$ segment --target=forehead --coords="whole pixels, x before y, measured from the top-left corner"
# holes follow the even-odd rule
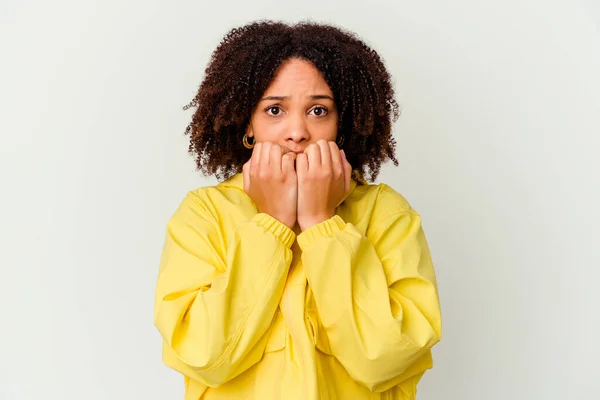
[[[313,64],[308,61],[299,59],[291,59],[284,62],[279,68],[274,78],[266,92],[270,94],[277,91],[288,92],[319,92],[331,94],[331,90],[324,79],[322,74]]]

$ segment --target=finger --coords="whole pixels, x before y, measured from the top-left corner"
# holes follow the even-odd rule
[[[335,174],[336,178],[342,177],[343,179],[344,173],[344,167],[342,157],[339,148],[335,142],[328,142],[330,152],[331,156],[332,169]]]
[[[281,160],[282,168],[282,173],[285,175],[293,173],[295,173],[294,168],[295,161],[297,157],[295,152],[288,152],[282,156],[282,162]]]
[[[341,150],[341,154],[344,167],[345,192],[346,191],[347,193],[350,189],[351,178],[352,172],[352,167],[348,161],[346,157],[345,152],[344,150]]]
[[[319,146],[321,158],[321,162],[322,166],[326,166],[330,167],[332,164],[332,157],[330,149],[330,147],[327,141],[323,140],[319,140],[317,143],[318,147]]]
[[[270,147],[269,160],[269,166],[275,171],[279,173],[282,171],[282,150],[280,146],[276,144],[272,144]]]
[[[268,165],[270,161],[270,150],[272,143],[270,142],[263,142],[262,145],[261,153],[260,158],[260,165],[263,166],[268,166]]]
[[[308,156],[306,153],[302,153],[297,155],[296,160],[296,171],[298,178],[298,180],[302,180],[306,177],[308,170],[309,165]]]
[[[256,143],[253,150],[251,160],[251,166],[255,166],[259,165],[262,149],[262,143]]]
[[[317,144],[312,144],[307,147],[306,151],[305,151],[307,155],[308,163],[307,169],[316,169],[320,168],[321,164],[321,159],[320,148]]]

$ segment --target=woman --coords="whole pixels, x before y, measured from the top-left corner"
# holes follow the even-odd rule
[[[441,339],[441,320],[435,275],[419,216],[402,196],[386,185],[366,184],[377,177],[382,163],[391,159],[396,164],[391,126],[398,113],[389,76],[379,56],[355,36],[330,26],[307,23],[290,26],[282,23],[260,22],[232,30],[215,50],[196,97],[188,107],[198,107],[186,131],[190,136],[190,151],[196,155],[198,169],[223,180],[219,184],[190,191],[169,222],[156,291],[155,324],[163,337],[163,362],[185,375],[186,400],[213,399],[415,399],[417,382],[432,365],[430,348]]]

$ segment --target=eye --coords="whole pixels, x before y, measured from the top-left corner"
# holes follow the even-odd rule
[[[326,115],[328,111],[327,108],[320,106],[314,107],[311,111],[314,115],[318,117]]]
[[[280,107],[275,105],[274,106],[270,106],[265,109],[268,115],[273,116],[278,116],[281,112],[282,111]]]

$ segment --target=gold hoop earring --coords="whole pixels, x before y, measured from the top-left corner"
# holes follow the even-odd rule
[[[336,143],[339,149],[340,148],[341,148],[344,142],[344,137],[343,135],[339,135],[336,141]]]
[[[252,143],[249,143],[248,138],[248,134],[246,133],[243,137],[243,143],[244,147],[248,149],[252,149],[254,147],[255,143],[255,139],[253,139]]]

